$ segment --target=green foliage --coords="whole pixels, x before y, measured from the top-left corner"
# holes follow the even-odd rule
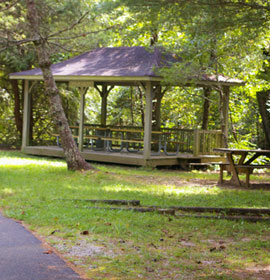
[[[0,146],[15,146],[19,147],[20,143],[19,140],[18,142],[19,137],[18,133],[15,127],[15,124],[13,114],[13,105],[14,107],[13,101],[7,91],[3,89],[0,89]]]
[[[182,62],[169,69],[164,69],[161,73],[164,77],[164,83],[169,84],[193,82],[205,73],[216,75],[220,74],[241,79],[247,83],[244,88],[233,88],[230,103],[230,130],[236,137],[231,133],[230,143],[240,146],[244,142],[251,145],[255,144],[260,145],[263,135],[260,116],[257,107],[256,92],[269,88],[269,64],[267,53],[269,46],[269,7],[266,0],[243,1],[239,0],[223,2],[216,0],[192,0],[188,1],[140,0],[72,1],[74,0],[56,1],[48,0],[44,1],[36,0],[44,23],[42,29],[43,35],[55,34],[49,40],[52,62],[56,63],[93,48],[105,46],[149,46],[152,38],[157,37],[156,46],[160,46],[182,58]],[[8,10],[1,10],[4,4],[0,4],[0,47],[9,47],[0,52],[1,90],[3,96],[11,95],[0,104],[2,125],[6,140],[12,139],[12,143],[17,141],[12,110],[14,99],[11,89],[6,80],[10,72],[20,71],[37,66],[36,58],[32,44],[11,45],[11,41],[29,39],[29,33],[26,18],[25,1],[21,1]],[[202,90],[191,87],[183,90],[179,88],[171,89],[166,93],[162,102],[162,126],[179,126],[189,128],[201,127],[202,118]],[[144,103],[135,87],[132,102],[130,90],[126,88],[116,88],[110,93],[108,101],[108,124],[141,125],[141,107]],[[86,120],[90,123],[100,123],[100,97],[96,91],[89,90],[86,102]],[[38,112],[34,108],[35,133],[34,140],[40,143],[45,139],[50,139],[49,135],[46,136],[46,128],[50,123],[47,108]],[[62,100],[71,125],[78,121],[78,93],[62,90]],[[218,94],[212,93],[210,100],[211,111],[208,129],[220,129]],[[41,88],[35,99],[35,108],[41,108],[45,99]],[[66,30],[62,34],[59,30]]]

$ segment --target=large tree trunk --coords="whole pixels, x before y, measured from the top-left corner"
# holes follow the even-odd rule
[[[20,137],[22,140],[22,129],[23,123],[22,119],[21,106],[21,101],[20,90],[18,84],[18,80],[10,80],[11,85],[13,94],[14,94],[14,111],[15,123],[18,133],[19,131]]]
[[[37,38],[39,39],[34,41],[38,58],[39,65],[42,70],[46,93],[49,97],[51,114],[59,132],[62,143],[63,148],[69,170],[88,170],[94,168],[85,161],[81,155],[75,142],[72,136],[71,130],[70,130],[67,119],[64,112],[59,94],[59,91],[57,87],[53,76],[50,67],[51,63],[49,54],[49,50],[46,39],[45,39],[40,36],[41,24],[40,20],[41,20],[40,16],[37,11],[36,5],[34,0],[27,0],[27,16],[29,23],[29,27],[33,38]]]
[[[267,142],[267,148],[270,148],[270,113],[269,111],[270,107],[268,104],[270,101],[270,91],[263,91],[261,92],[257,92],[257,99],[259,107],[260,114],[262,119],[263,127],[265,134]]]

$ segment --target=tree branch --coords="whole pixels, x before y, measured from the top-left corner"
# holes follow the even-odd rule
[[[65,51],[70,52],[74,52],[74,49],[69,49],[63,46],[62,45],[55,42],[48,42],[49,45],[53,45],[59,48],[64,50]]]
[[[58,35],[71,30],[77,25],[79,25],[89,13],[90,12],[87,12],[85,13],[75,22],[66,28],[63,29],[51,34],[51,35],[48,36],[48,38],[50,38]]]
[[[66,40],[75,39],[80,37],[84,37],[88,35],[95,34],[102,32],[107,31],[116,27],[117,26],[111,26],[109,27],[108,27],[104,29],[93,31],[82,33],[81,33],[77,35],[66,37],[54,37],[48,36],[48,40]]]
[[[15,2],[8,4],[10,5],[6,5],[6,7],[2,8],[0,8],[0,12],[6,11],[7,10],[14,6],[18,3],[19,3],[20,0],[16,0],[18,1],[13,1]],[[2,0],[0,2],[0,3],[4,3],[8,1]]]
[[[252,3],[248,3],[245,1],[241,0],[237,1],[225,0],[218,0],[215,2],[211,2],[207,0],[156,0],[151,0],[141,3],[135,3],[129,6],[148,6],[161,5],[166,6],[172,4],[187,4],[187,3],[191,5],[193,4],[199,6],[227,6],[225,5],[236,7],[246,7],[258,10],[265,10],[270,11],[270,3],[267,1],[263,2],[266,4],[259,4],[254,1]]]

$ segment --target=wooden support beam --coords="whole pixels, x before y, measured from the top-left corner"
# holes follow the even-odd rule
[[[82,152],[83,150],[83,138],[84,122],[84,118],[85,100],[85,95],[88,89],[89,88],[81,87],[79,88],[80,94],[80,115],[79,132],[78,139],[79,151]]]
[[[146,89],[145,93],[146,97],[145,111],[145,115],[144,134],[144,147],[143,154],[144,160],[146,160],[150,158],[151,154],[151,144],[152,124],[152,109],[153,91],[153,87],[151,82],[147,82],[146,85]]]
[[[23,125],[22,144],[22,152],[29,144],[29,138],[30,120],[30,114],[31,102],[31,98],[29,88],[29,80],[25,80],[24,85],[24,101],[23,120]]]
[[[194,139],[193,150],[193,154],[194,156],[198,156],[200,152],[200,140],[199,129],[194,129]]]
[[[102,126],[106,126],[107,120],[107,101],[108,93],[107,86],[104,86],[103,84],[102,88],[101,99],[102,97],[101,108],[101,122],[100,122]]]

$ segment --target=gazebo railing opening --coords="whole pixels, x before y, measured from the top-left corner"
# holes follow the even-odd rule
[[[158,131],[152,131],[151,146],[152,155],[159,155],[163,153],[168,156],[174,156],[180,153],[192,154],[196,156],[203,155],[214,155],[213,149],[223,147],[223,143],[222,132],[219,130],[204,130],[194,129],[172,128],[162,128]],[[83,134],[83,148],[98,151],[120,152],[124,151],[132,153],[142,153],[144,142],[144,132],[142,127],[124,126],[103,126],[95,124],[85,124]],[[79,126],[71,126],[72,133],[76,141],[78,142]],[[61,145],[58,134],[53,134],[57,139],[57,145]]]

